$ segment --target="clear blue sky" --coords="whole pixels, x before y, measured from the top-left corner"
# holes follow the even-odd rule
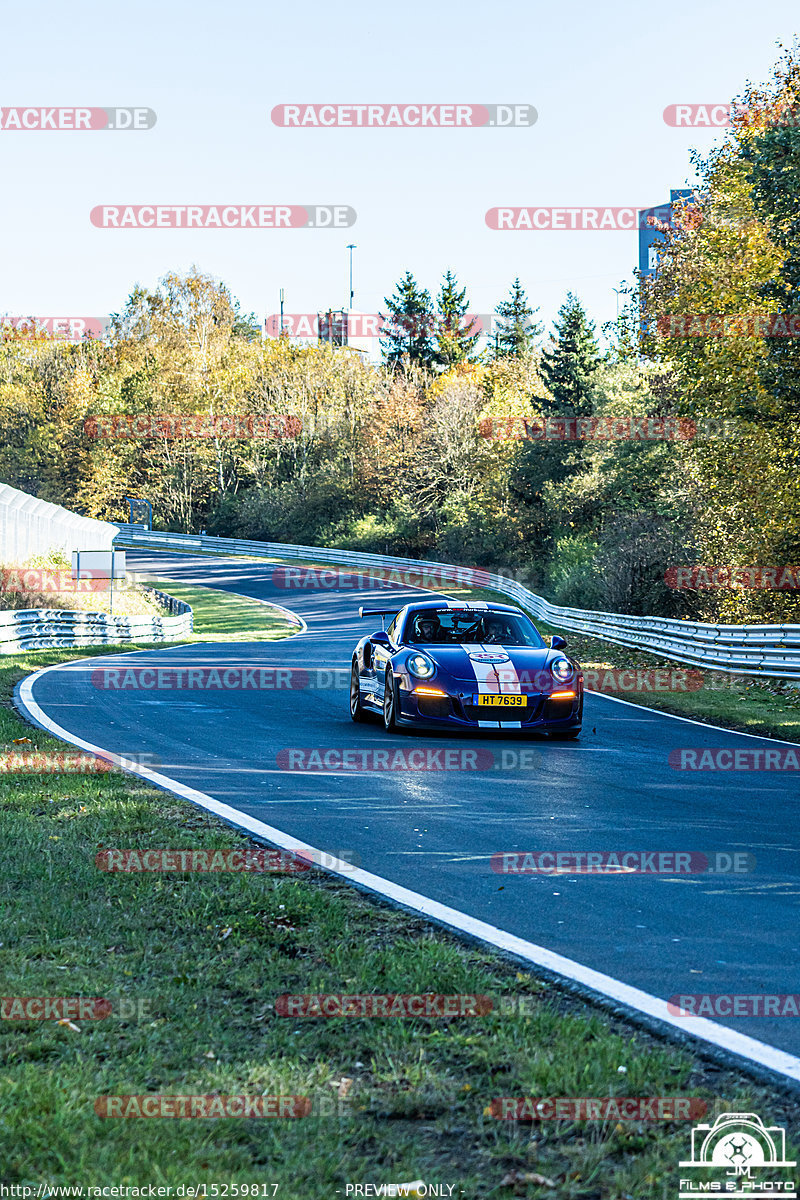
[[[473,312],[492,311],[517,273],[548,322],[569,289],[578,293],[598,323],[615,315],[614,286],[630,276],[638,258],[635,232],[491,232],[484,223],[485,210],[496,205],[655,205],[692,179],[689,148],[707,149],[721,134],[667,127],[661,111],[674,102],[724,102],[739,94],[747,79],[762,81],[798,25],[797,0],[755,5],[752,0],[589,3],[585,0],[480,3],[441,1],[346,5],[314,0],[288,5],[248,0],[232,5],[143,0],[134,5],[44,3],[4,6],[0,48],[1,105],[143,105],[157,110],[158,124],[150,132],[0,132],[3,186],[0,190],[0,313],[97,316],[119,310],[136,282],[151,288],[166,271],[198,267],[224,280],[248,311],[274,313],[284,286],[287,311],[304,312],[347,303],[347,242],[355,241],[355,308],[374,312],[405,269],[434,291],[447,267],[468,285]],[[359,217],[352,230],[105,230],[92,227],[88,213],[98,203],[336,203],[353,205]],[[540,114],[535,127],[515,129],[281,129],[269,120],[275,103],[306,102],[531,102]]]

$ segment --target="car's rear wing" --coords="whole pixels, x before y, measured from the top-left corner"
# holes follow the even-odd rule
[[[359,617],[364,618],[364,617],[381,616],[381,628],[385,629],[385,617],[388,615],[395,615],[402,609],[407,602],[404,602],[390,608],[380,609],[367,609],[363,607],[359,607]]]
[[[379,609],[359,607],[359,618],[374,616],[380,616],[382,621],[382,629],[385,624],[385,617],[388,615],[395,615],[408,604],[414,602],[414,600],[419,601],[420,597],[418,595],[411,598],[399,598],[392,606]]]

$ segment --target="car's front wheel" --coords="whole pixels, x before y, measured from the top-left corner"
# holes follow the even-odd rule
[[[363,706],[361,702],[360,692],[359,673],[357,661],[354,659],[352,665],[350,687],[350,714],[353,721],[358,723],[363,722],[366,718],[366,714]]]
[[[384,726],[387,731],[393,732],[397,731],[397,715],[398,701],[397,690],[392,671],[388,669],[385,676],[383,711]]]

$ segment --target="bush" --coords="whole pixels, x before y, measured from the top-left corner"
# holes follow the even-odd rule
[[[585,533],[577,535],[565,535],[556,540],[553,558],[547,570],[545,586],[547,599],[556,605],[592,609],[604,609],[606,602],[606,592],[600,572],[599,561],[600,546],[591,534]]]

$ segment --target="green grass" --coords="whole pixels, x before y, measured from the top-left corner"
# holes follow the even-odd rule
[[[304,1200],[343,1195],[345,1183],[424,1181],[455,1186],[454,1197],[543,1196],[607,1200],[673,1195],[690,1140],[687,1124],[518,1123],[491,1119],[486,1107],[499,1096],[691,1095],[706,1098],[712,1107],[759,1112],[768,1124],[797,1125],[798,1103],[654,1038],[505,962],[315,871],[302,876],[166,874],[126,875],[99,872],[93,862],[100,847],[210,848],[243,845],[246,839],[214,818],[129,776],[114,772],[96,776],[0,776],[0,975],[5,996],[89,996],[145,1002],[140,1018],[73,1023],[0,1021],[0,1181],[6,1184],[176,1184],[277,1183],[279,1198]],[[274,998],[282,992],[387,993],[435,992],[525,996],[530,1013],[462,1019],[286,1019],[275,1014]],[[297,1120],[102,1120],[93,1110],[98,1095],[151,1094],[302,1094],[339,1111]],[[8,703],[13,684],[38,666],[77,657],[55,651],[23,655],[0,663],[0,752],[63,749],[61,743],[23,723]],[[532,1181],[503,1185],[513,1172],[552,1179],[556,1189]]]
[[[194,640],[227,642],[280,639],[296,632],[299,627],[289,621],[284,613],[270,605],[248,597],[229,593],[217,589],[165,580],[149,585],[191,605],[194,616]]]
[[[697,691],[653,692],[607,692],[631,702],[731,729],[800,743],[800,690],[778,680],[770,680],[692,668],[686,664],[677,664],[681,669],[702,674],[703,684]],[[568,633],[569,650],[584,667],[609,667],[649,669],[676,666],[664,658],[589,638],[579,634]]]

